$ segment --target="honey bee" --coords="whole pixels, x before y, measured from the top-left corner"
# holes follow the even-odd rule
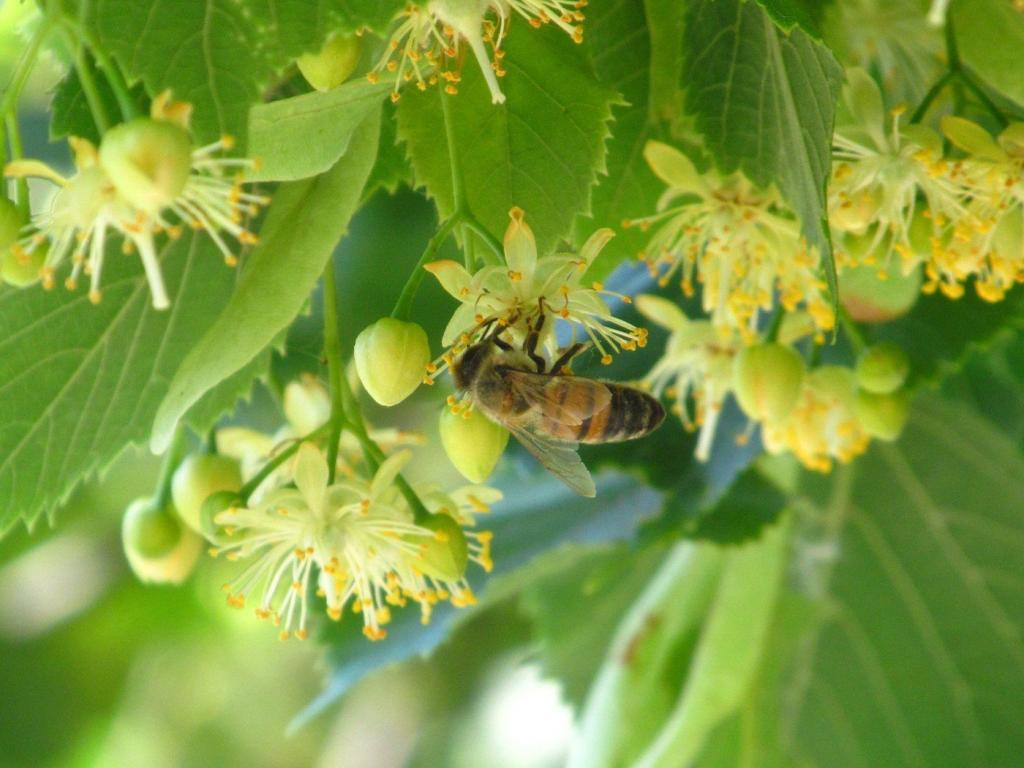
[[[596,491],[592,477],[577,453],[579,443],[603,443],[624,441],[642,437],[657,428],[665,417],[664,408],[658,400],[641,390],[616,383],[562,374],[563,367],[586,346],[578,343],[568,348],[547,371],[546,359],[536,352],[537,334],[532,332],[522,350],[516,349],[495,335],[468,347],[452,368],[453,379],[458,388],[467,392],[473,404],[488,418],[506,428],[546,468],[582,496],[595,497]]]

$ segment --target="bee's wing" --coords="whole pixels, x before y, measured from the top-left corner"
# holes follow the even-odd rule
[[[611,391],[601,382],[580,377],[569,377],[531,373],[526,371],[508,370],[504,376],[509,385],[531,405],[536,407],[548,418],[559,424],[574,428],[579,426],[587,419],[609,407],[611,400]]]
[[[578,443],[558,441],[532,431],[520,425],[508,425],[509,430],[526,449],[547,469],[568,485],[571,489],[582,496],[592,498],[596,496],[596,490],[592,477],[576,451]]]

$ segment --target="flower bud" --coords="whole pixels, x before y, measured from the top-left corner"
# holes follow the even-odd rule
[[[201,538],[185,527],[170,507],[158,508],[152,499],[142,498],[133,502],[126,511],[122,523],[122,542],[126,557],[134,573],[142,582],[176,584],[182,582],[193,569],[201,549]]]
[[[200,512],[204,501],[212,494],[218,491],[238,491],[243,484],[239,462],[224,455],[194,454],[185,459],[177,468],[172,479],[172,498],[180,516],[191,529],[202,533]]]
[[[235,491],[223,490],[211,494],[203,501],[200,511],[200,531],[207,540],[215,544],[223,544],[226,537],[225,531],[216,521],[217,515],[231,508],[243,508],[245,504],[241,496]]]
[[[39,281],[49,248],[48,243],[39,243],[30,252],[16,244],[3,251],[0,255],[0,280],[16,288],[26,287]]]
[[[744,348],[735,358],[733,366],[734,391],[741,407],[750,418],[757,421],[765,420],[776,423],[786,418],[794,408],[798,399],[805,369],[804,362],[800,354],[790,347],[778,343],[768,342]]]
[[[922,274],[920,266],[915,266],[906,276],[896,271],[881,279],[877,266],[863,264],[855,267],[844,267],[839,278],[839,292],[841,304],[854,321],[864,323],[882,323],[901,317],[912,309],[921,294]]]
[[[303,54],[296,61],[299,70],[310,86],[319,91],[329,91],[347,80],[357,66],[361,52],[361,39],[355,35],[334,35],[329,38],[319,52]]]
[[[287,420],[299,436],[307,435],[329,421],[331,407],[329,394],[324,386],[313,376],[305,375],[299,379],[288,383],[284,389],[283,408]]]
[[[446,406],[441,415],[439,428],[442,445],[452,464],[470,482],[483,483],[493,471],[508,442],[509,432],[503,427],[491,421],[476,409],[456,413]]]
[[[423,378],[425,369],[430,360],[430,352],[426,333],[418,324],[388,317],[381,319],[364,329],[356,339],[354,353],[356,368],[362,385],[372,398],[381,405],[392,406],[407,398],[417,387]]]
[[[895,441],[901,434],[909,415],[909,394],[903,390],[885,394],[877,394],[861,390],[857,395],[855,410],[858,420],[865,432],[875,438],[885,441]]]
[[[856,376],[859,387],[867,392],[877,394],[888,394],[894,392],[903,386],[909,373],[910,364],[906,354],[900,346],[891,342],[883,342],[864,350],[859,356],[856,366]]]
[[[433,538],[416,540],[422,548],[422,553],[416,562],[416,566],[423,574],[445,582],[457,582],[463,577],[468,563],[468,545],[465,535],[457,521],[443,511],[432,515],[427,520],[416,524],[434,533]]]
[[[144,211],[155,213],[175,200],[185,188],[191,168],[192,142],[186,130],[174,122],[141,117],[116,126],[104,134],[99,151],[100,164],[119,193],[134,206]]]

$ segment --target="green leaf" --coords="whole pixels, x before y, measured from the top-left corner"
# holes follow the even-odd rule
[[[381,135],[379,143],[377,159],[364,192],[364,197],[371,195],[379,189],[383,189],[393,195],[401,185],[412,187],[413,183],[412,174],[404,149],[400,144],[397,135],[395,107],[390,101],[385,101],[381,125]]]
[[[816,548],[831,547],[834,561],[819,560],[819,566],[806,571],[807,590],[824,594],[825,622],[805,644],[786,695],[794,704],[783,727],[793,735],[796,755],[812,765],[834,768],[869,765],[949,767],[1015,765],[1024,749],[1024,732],[1019,726],[1019,713],[1024,710],[1024,516],[1024,461],[1016,445],[961,404],[920,397],[901,441],[895,445],[879,445],[813,497],[826,537]]]
[[[379,130],[379,111],[365,120],[352,138],[347,152],[329,172],[315,178],[282,186],[276,194],[261,232],[261,241],[245,265],[237,289],[211,328],[196,342],[173,379],[154,421],[151,446],[159,453],[167,446],[178,421],[203,394],[239,370],[280,334],[300,312],[358,204],[375,157]]]
[[[796,26],[816,40],[821,40],[820,30],[812,13],[814,6],[820,4],[811,2],[808,6],[808,0],[756,0],[776,25],[786,32],[790,32]]]
[[[761,539],[728,551],[722,575],[705,620],[678,701],[658,736],[635,764],[636,768],[669,768],[689,764],[697,757],[712,731],[741,705],[757,678],[788,562],[791,524],[785,521],[765,531]]]
[[[621,546],[596,551],[547,578],[538,579],[524,588],[521,600],[524,612],[533,620],[545,671],[560,682],[563,694],[573,705],[580,706],[606,652],[609,640],[622,618],[632,606],[664,557],[664,546],[636,550]]]
[[[263,90],[301,53],[318,50],[328,34],[334,31],[355,31],[366,26],[379,31],[406,5],[405,0],[262,0],[240,3],[233,0],[155,0],[143,3],[132,0],[65,0],[71,13],[80,17],[102,45],[117,59],[130,78],[142,80],[151,96],[169,88],[194,105],[193,128],[201,143],[212,141],[225,134],[234,135],[245,148],[249,107],[260,101]]]
[[[447,97],[439,87],[420,92],[412,88],[405,89],[398,106],[399,138],[406,143],[416,180],[435,199],[443,220],[455,211],[451,156],[445,133],[447,111],[468,209],[499,240],[508,226],[508,211],[516,205],[524,210],[542,254],[553,250],[559,238],[568,235],[575,215],[589,211],[592,184],[605,168],[605,145],[614,93],[594,80],[572,41],[552,24],[536,31],[518,20],[512,23],[503,61],[507,74],[500,82],[508,101],[502,105],[492,105],[490,95],[476,62],[466,60],[457,96]]]
[[[685,535],[694,539],[707,540],[722,544],[732,544],[755,539],[761,535],[765,528],[776,521],[786,505],[787,499],[777,488],[764,478],[756,468],[749,468],[740,474],[714,506],[695,518],[689,518],[683,528]]]
[[[255,181],[288,181],[310,177],[328,171],[346,151],[356,129],[372,112],[379,111],[381,102],[390,90],[390,84],[372,84],[363,79],[356,79],[327,92],[315,92],[256,106],[249,113],[249,155],[260,160],[261,168],[246,177]]]
[[[590,217],[578,217],[574,233],[576,242],[582,244],[595,229],[608,226],[616,229],[616,237],[611,240],[588,270],[588,276],[601,281],[620,263],[635,258],[649,238],[637,228],[621,229],[622,220],[651,215],[664,187],[650,169],[643,156],[643,146],[658,130],[649,115],[650,94],[653,87],[649,73],[652,56],[647,18],[642,0],[613,0],[588,7],[585,44],[590,53],[594,69],[602,83],[618,92],[627,103],[616,105],[611,139],[607,143],[607,175],[601,177],[593,193]]]
[[[104,268],[103,300],[95,307],[82,292],[44,291],[38,287],[0,292],[0,531],[5,531],[20,518],[30,524],[59,505],[82,478],[106,468],[127,445],[144,442],[168,384],[197,339],[205,333],[216,317],[217,307],[229,298],[237,277],[208,238],[197,232],[167,244],[160,256],[164,278],[174,304],[170,310],[158,313],[151,308],[149,290],[137,258],[124,258],[113,243]],[[252,376],[265,361],[265,355],[244,380],[236,379],[210,396],[197,427],[204,428],[249,388]]]
[[[932,384],[957,371],[969,355],[985,348],[1004,330],[1024,328],[1024,292],[1015,289],[1002,302],[994,303],[983,301],[970,290],[960,299],[952,301],[940,295],[921,295],[910,314],[894,321],[871,328],[871,341],[893,340],[905,349],[911,361],[911,370],[914,384]]]
[[[650,112],[652,116],[670,119],[676,116],[681,106],[681,97],[683,62],[683,39],[686,5],[672,0],[643,0],[650,37]]]
[[[801,220],[802,230],[810,246],[819,249],[833,302],[837,299],[835,269],[826,217],[826,188],[830,167],[834,108],[842,77],[842,70],[829,50],[797,26],[787,33],[778,28],[760,4],[746,0],[694,0],[686,19],[686,78],[688,86],[686,102],[707,145],[723,172],[743,171],[751,180],[764,187],[775,183]]]
[[[50,139],[54,140],[67,136],[75,136],[84,138],[98,145],[100,138],[99,130],[96,125],[75,70],[71,69],[55,87],[50,105]],[[120,114],[118,103],[105,77],[97,76],[96,81],[98,92],[108,115],[112,117]],[[144,112],[147,101],[145,93],[141,86],[136,86],[130,91],[136,106],[140,112]]]
[[[989,85],[1020,105],[1024,105],[1024,63],[1018,53],[1024,45],[1024,14],[1011,3],[1003,0],[955,0],[948,11],[956,31],[957,44],[961,60]]]
[[[725,559],[721,548],[684,542],[672,548],[622,619],[609,644],[599,673],[588,694],[585,707],[580,717],[580,731],[569,758],[568,768],[600,768],[631,765],[655,735],[678,695],[704,620],[720,582]]]

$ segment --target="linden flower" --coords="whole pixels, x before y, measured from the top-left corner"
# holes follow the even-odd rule
[[[810,371],[804,378],[800,396],[794,409],[788,418],[778,423],[765,422],[762,427],[762,436],[765,447],[770,453],[792,452],[800,462],[810,469],[823,472],[831,471],[833,459],[845,463],[866,450],[870,439],[857,418],[856,411],[857,384],[853,372],[844,367],[828,365]]]
[[[420,604],[424,621],[428,620],[432,606],[442,599],[460,607],[474,602],[473,594],[461,573],[446,572],[440,578],[425,572],[437,572],[428,556],[437,545],[448,545],[452,532],[461,532],[461,527],[418,526],[393,481],[411,455],[402,451],[383,462],[371,479],[353,479],[330,484],[324,454],[307,442],[299,449],[295,472],[295,489],[277,489],[251,509],[232,508],[218,514],[214,521],[226,531],[225,544],[212,552],[232,559],[253,559],[235,581],[225,585],[229,604],[242,608],[250,594],[258,595],[257,615],[281,626],[280,637],[306,638],[311,585],[316,584],[316,595],[325,599],[327,615],[338,621],[347,605],[363,616],[364,634],[373,641],[385,637],[392,606],[404,606],[410,599]],[[479,511],[487,510],[486,500],[501,497],[489,488],[465,493],[465,502]],[[477,534],[476,560],[490,566],[489,535]],[[463,505],[446,495],[442,506],[450,512],[461,512]],[[439,511],[433,518],[447,514]]]
[[[98,149],[85,139],[69,138],[78,172],[69,180],[39,161],[25,160],[8,163],[4,173],[10,177],[40,177],[60,186],[48,212],[37,215],[15,250],[21,261],[28,261],[37,249],[47,249],[40,277],[47,289],[53,286],[56,270],[69,255],[73,266],[65,285],[72,290],[82,272],[90,277],[90,300],[95,303],[101,300],[101,279],[108,229],[122,235],[124,251],[138,250],[150,289],[154,308],[163,310],[170,306],[153,237],[165,231],[173,238],[179,236],[182,224],[207,232],[230,266],[238,262],[223,235],[248,245],[258,240],[241,224],[245,216],[253,215],[268,199],[242,191],[239,171],[256,165],[252,160],[216,157],[218,151],[234,145],[229,136],[201,148],[193,148],[188,129],[191,106],[171,101],[168,91],[153,100],[151,117],[135,119],[112,128],[104,136]]]
[[[709,457],[722,407],[733,386],[733,360],[743,346],[737,331],[717,328],[708,320],[689,320],[677,305],[663,298],[652,295],[637,296],[637,308],[648,319],[670,331],[664,354],[644,379],[658,398],[664,393],[676,400],[673,410],[688,430],[700,429],[695,455],[699,461],[706,461]],[[691,396],[693,400],[693,415],[685,403]]]
[[[678,269],[684,294],[692,296],[695,282],[702,284],[702,305],[716,327],[728,335],[728,329],[736,329],[747,338],[755,333],[760,312],[773,309],[777,291],[780,303],[789,311],[804,304],[821,330],[831,329],[834,322],[825,282],[819,277],[819,257],[804,246],[797,221],[785,211],[776,192],[757,189],[739,172],[723,178],[713,171],[701,175],[687,157],[671,146],[649,141],[643,152],[654,173],[670,187],[660,198],[656,215],[624,222],[624,226],[657,227],[642,257],[663,286]]]
[[[942,131],[950,141],[968,156],[958,163],[971,197],[968,216],[955,223],[950,236],[936,242],[931,260],[924,266],[928,280],[923,289],[930,292],[938,286],[948,295],[962,293],[962,282],[974,275],[977,294],[989,302],[1000,301],[1013,285],[1024,280],[1024,123],[1012,123],[995,139],[981,126],[959,117],[947,116],[942,121]]]
[[[511,221],[504,238],[505,265],[485,266],[472,275],[459,263],[447,260],[430,263],[425,266],[438,280],[444,289],[461,303],[448,324],[443,337],[443,344],[449,349],[442,358],[443,365],[450,365],[455,356],[496,323],[506,328],[516,342],[521,342],[532,328],[539,330],[541,345],[552,352],[558,347],[554,321],[542,321],[549,313],[570,323],[575,331],[583,332],[601,355],[603,364],[611,363],[613,351],[634,349],[646,343],[646,331],[614,316],[602,296],[613,295],[625,301],[629,298],[608,292],[597,281],[586,287],[581,284],[587,270],[614,233],[609,229],[598,230],[584,244],[578,254],[559,253],[539,258],[533,233],[525,222],[523,210],[514,207],[510,212]],[[428,370],[433,375],[440,369],[432,363]]]
[[[901,109],[892,110],[891,127],[887,129],[881,93],[873,79],[862,69],[850,69],[842,99],[850,118],[838,127],[833,139],[835,160],[830,188],[830,225],[838,231],[860,234],[876,223],[873,241],[866,250],[877,251],[879,245],[888,243],[888,254],[898,253],[902,260],[902,271],[906,274],[915,266],[917,257],[912,246],[911,228],[917,214],[923,211],[931,220],[937,234],[950,224],[969,218],[963,164],[950,162],[943,158],[942,141],[936,133],[920,125],[900,126]],[[887,269],[889,259],[885,258],[881,266]]]
[[[586,5],[585,0],[432,0],[423,7],[410,4],[402,13],[392,31],[383,56],[368,76],[371,82],[378,82],[383,72],[394,76],[393,101],[397,101],[403,83],[414,81],[421,91],[444,78],[446,92],[455,95],[460,78],[460,48],[465,43],[476,59],[490,91],[493,104],[506,101],[497,79],[505,74],[501,61],[504,55],[501,45],[514,12],[536,28],[551,22],[565,31],[577,42],[582,42],[582,28],[576,25],[585,19],[580,9]],[[448,64],[458,60],[457,69],[447,69]]]

